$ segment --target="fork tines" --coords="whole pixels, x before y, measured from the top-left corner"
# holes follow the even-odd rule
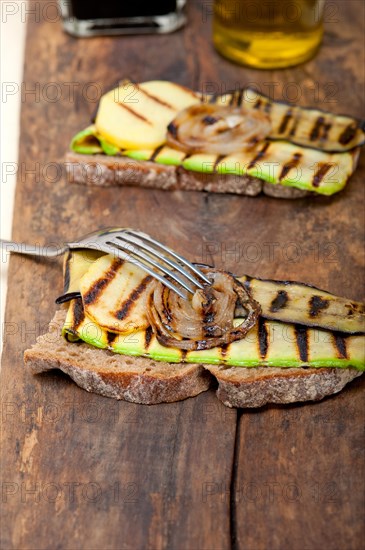
[[[106,243],[127,253],[127,260],[137,265],[155,277],[182,297],[186,299],[186,295],[162,274],[166,274],[169,278],[193,295],[197,288],[203,288],[203,283],[207,284],[211,284],[208,278],[195,266],[183,257],[150,236],[141,232],[127,229],[116,235]],[[150,267],[157,268],[157,272]],[[191,282],[196,288],[192,288]]]

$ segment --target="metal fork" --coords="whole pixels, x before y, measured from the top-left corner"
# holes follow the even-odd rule
[[[52,257],[60,256],[70,250],[81,249],[91,249],[101,251],[127,261],[139,267],[175,292],[184,299],[188,299],[188,294],[193,294],[198,289],[202,289],[207,284],[211,284],[210,280],[193,264],[163,244],[144,233],[127,228],[108,228],[91,233],[74,242],[65,243],[55,248],[36,246],[0,239],[1,247],[13,253],[24,254],[35,256]]]

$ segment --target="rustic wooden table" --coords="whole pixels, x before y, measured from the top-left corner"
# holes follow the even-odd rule
[[[338,395],[319,403],[290,406],[271,406],[258,410],[229,410],[219,403],[212,390],[180,403],[147,407],[113,400],[86,393],[59,372],[35,377],[24,370],[22,354],[46,328],[55,311],[54,299],[62,289],[61,262],[12,257],[10,266],[2,376],[2,549],[59,549],[274,550],[361,549],[364,530],[364,379],[356,380]],[[253,83],[274,97],[361,116],[364,108],[364,44],[361,38],[365,4],[356,0],[330,2],[323,46],[315,60],[291,70],[262,72],[241,68],[219,57],[212,48],[208,2],[188,2],[189,23],[183,31],[164,36],[75,39],[65,35],[41,2],[40,17],[29,17],[21,124],[20,159],[13,238],[33,242],[58,241],[82,234],[98,226],[121,225],[138,227],[158,237],[194,261],[209,260],[228,270],[265,277],[303,280],[356,300],[364,299],[364,160],[344,192],[335,197],[293,201],[138,189],[104,189],[70,186],[58,171],[71,136],[88,122],[101,92],[126,75],[138,81],[160,78],[173,80],[199,90],[223,90]]]

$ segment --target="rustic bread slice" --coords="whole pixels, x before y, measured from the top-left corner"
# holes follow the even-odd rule
[[[133,357],[120,355],[109,351],[96,348],[85,343],[69,343],[61,336],[61,329],[64,323],[66,315],[65,310],[60,310],[55,315],[49,326],[49,332],[39,337],[36,344],[30,349],[25,351],[24,358],[25,363],[34,374],[54,369],[59,369],[70,376],[79,386],[88,391],[97,393],[105,396],[143,404],[153,404],[165,402],[173,402],[194,396],[208,389],[212,381],[211,375],[200,366],[195,364],[180,364],[157,362],[141,357]]]
[[[231,368],[209,365],[208,369],[215,377],[219,384],[216,396],[228,407],[259,407],[269,403],[283,404],[288,403],[320,400],[327,396],[340,392],[346,384],[363,373],[353,368],[342,369],[338,368],[276,368],[272,367],[242,368]]]
[[[35,374],[54,369],[59,369],[66,373],[83,389],[109,397],[144,404],[152,404],[177,401],[194,396],[206,390],[214,384],[214,378],[218,381],[217,397],[228,407],[259,407],[267,403],[288,403],[321,399],[326,396],[340,391],[348,382],[361,375],[360,371],[351,368],[345,369],[282,368],[262,367],[255,368],[231,367],[182,363],[164,363],[141,357],[129,357],[93,347],[85,343],[69,344],[61,335],[61,328],[65,320],[66,310],[59,310],[51,322],[48,333],[39,337],[35,345],[24,353],[25,364]]]
[[[266,183],[263,180],[246,175],[207,174],[192,171],[179,167],[160,164],[152,161],[140,161],[121,156],[112,157],[104,155],[85,155],[72,152],[67,152],[65,164],[69,182],[88,185],[107,186],[135,186],[168,190],[203,191],[218,193],[232,193],[250,196],[255,196],[263,192],[268,195],[283,198],[300,198],[311,194],[306,191],[285,186],[279,184],[275,185]]]

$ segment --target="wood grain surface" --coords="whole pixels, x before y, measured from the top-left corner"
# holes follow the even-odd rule
[[[119,402],[84,392],[59,372],[34,377],[24,370],[22,354],[46,328],[55,311],[54,299],[62,289],[61,262],[11,257],[2,371],[2,550],[13,549],[262,550],[359,550],[363,548],[364,522],[364,380],[355,381],[340,394],[315,404],[236,411],[223,407],[211,391],[179,403],[149,407]],[[14,239],[37,243],[60,242],[103,226],[132,226],[150,233],[195,261],[205,261],[234,272],[272,278],[301,280],[356,300],[364,300],[364,158],[344,192],[334,197],[290,201],[188,192],[167,192],[142,189],[97,189],[68,184],[58,168],[73,134],[88,123],[101,92],[128,75],[135,80],[168,79],[205,91],[230,89],[253,83],[277,99],[286,99],[360,117],[364,112],[364,45],[362,36],[365,4],[356,0],[329,2],[324,43],[317,57],[303,66],[281,71],[261,72],[237,66],[219,57],[212,48],[209,12],[212,3],[188,2],[188,26],[173,35],[83,39],[76,39],[64,34],[52,11],[55,2],[34,2],[40,17],[29,17],[22,109],[19,170],[13,232]]]

